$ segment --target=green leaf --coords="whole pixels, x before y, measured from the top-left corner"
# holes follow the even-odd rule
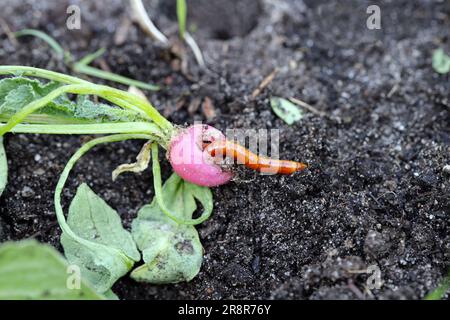
[[[446,278],[445,277],[442,283],[434,290],[427,295],[424,299],[427,300],[439,300],[443,299],[445,295],[450,289],[450,271],[448,275]]]
[[[278,97],[270,97],[270,103],[272,108],[276,115],[289,125],[291,125],[296,122],[303,118],[303,114],[301,110],[294,104],[288,100]]]
[[[111,289],[109,290],[102,294],[109,300],[119,300],[119,298]]]
[[[155,197],[151,204],[143,207],[138,214],[137,218],[133,221],[132,231],[133,237],[142,253],[145,264],[132,271],[131,277],[138,281],[160,284],[169,283],[175,283],[183,281],[189,281],[197,275],[200,269],[203,257],[203,251],[197,231],[193,226],[179,224],[163,213],[158,204]],[[166,182],[162,189],[164,201],[174,216],[184,219],[191,219],[197,207],[195,197],[205,206],[212,205],[212,196],[208,188],[197,186],[184,181],[174,173]]]
[[[191,219],[197,208],[196,199],[201,203],[204,208],[204,211],[211,213],[213,209],[212,193],[209,188],[196,185],[188,182],[179,177],[176,173],[173,173],[165,183],[162,189],[163,198],[167,208],[173,215],[181,220]]]
[[[79,288],[71,289],[67,286],[71,273],[69,273],[68,264],[62,256],[53,248],[47,245],[41,244],[32,240],[17,242],[9,242],[5,243],[0,246],[0,299],[63,299],[72,300],[76,299],[89,300],[93,300],[106,299],[106,297],[97,293],[85,282],[81,279]]]
[[[179,31],[181,39],[184,39],[186,30],[187,10],[186,0],[177,0],[176,10],[177,14],[179,29]]]
[[[7,184],[8,174],[7,159],[5,150],[3,144],[3,137],[0,137],[0,196],[1,196]]]
[[[136,261],[140,261],[140,255],[130,233],[123,228],[120,218],[115,210],[110,207],[85,184],[83,184],[78,188],[77,193],[70,206],[67,222],[73,233],[85,240],[89,241],[89,245],[64,232],[61,237],[61,243],[64,248],[65,254],[70,263],[75,264],[80,266],[83,277],[89,281],[98,292],[106,292],[121,277],[129,271]]]
[[[74,111],[74,117],[78,119],[90,120],[100,122],[131,122],[144,121],[142,117],[138,114],[124,109],[112,107],[108,105],[100,103],[95,103],[90,100],[85,96],[80,96],[77,100],[77,104]]]
[[[442,48],[441,48],[434,50],[432,61],[432,66],[436,72],[443,74],[449,73],[450,71],[450,56],[447,55]]]
[[[65,95],[61,95],[49,103],[43,108],[34,113],[27,118],[27,123],[39,123],[43,116],[47,116],[47,118],[55,118],[61,120],[66,119],[76,123],[94,123],[117,122],[127,122],[144,121],[143,116],[136,112],[100,103],[95,103],[86,96],[78,96],[77,101],[72,101]],[[56,82],[43,83],[37,80],[31,79],[24,77],[16,77],[14,78],[7,78],[0,80],[0,121],[6,121],[13,115],[30,103],[47,95],[62,85]]]

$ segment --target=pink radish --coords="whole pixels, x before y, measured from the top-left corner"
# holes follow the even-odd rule
[[[225,140],[225,136],[218,130],[208,125],[196,124],[185,129],[181,129],[179,133],[174,136],[171,141],[168,150],[169,160],[174,170],[180,177],[189,182],[202,186],[212,187],[224,184],[230,181],[233,177],[233,173],[224,169],[214,161],[214,159],[209,153],[204,150],[204,145],[217,141]]]

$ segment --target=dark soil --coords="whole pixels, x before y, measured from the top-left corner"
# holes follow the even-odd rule
[[[280,129],[280,157],[305,161],[312,166],[305,173],[288,176],[260,176],[241,169],[237,181],[213,190],[215,206],[213,217],[198,228],[205,250],[205,257],[201,272],[192,282],[160,286],[140,284],[124,277],[113,289],[122,299],[326,299],[399,299],[403,298],[420,299],[438,285],[448,271],[450,254],[450,175],[442,169],[450,163],[450,84],[448,76],[438,74],[430,67],[433,49],[441,47],[450,52],[450,3],[446,1],[224,1],[220,0],[188,1],[191,23],[196,29],[194,35],[204,53],[210,72],[200,73],[191,56],[188,76],[182,73],[174,56],[147,38],[136,25],[130,26],[125,43],[114,44],[115,32],[127,17],[126,1],[73,1],[82,8],[82,29],[70,31],[65,26],[67,1],[30,1],[3,0],[0,16],[10,29],[37,28],[49,33],[79,57],[105,46],[108,50],[103,60],[115,73],[166,86],[163,90],[148,95],[152,102],[174,123],[183,124],[206,119],[201,108],[187,108],[196,99],[211,97],[217,114],[209,123],[221,129],[231,128]],[[6,149],[9,156],[10,182],[0,201],[0,241],[15,240],[32,237],[61,249],[52,200],[57,179],[70,155],[89,137],[21,135],[6,136]],[[140,148],[140,142],[126,142],[99,147],[85,157],[76,168],[65,194],[67,202],[81,182],[86,182],[120,213],[127,228],[140,207],[152,199],[151,172],[140,176],[125,175],[113,184],[109,175],[117,165],[134,159]],[[14,45],[3,31],[1,36],[0,65],[20,64],[69,72],[40,40],[26,38]],[[268,100],[271,95],[299,98],[327,114],[322,117],[306,111],[303,120],[292,126],[286,125],[271,111]],[[177,35],[174,5],[145,1],[158,26],[168,34]],[[382,30],[366,29],[366,8],[372,4],[380,5]],[[375,264],[381,269],[382,289],[368,290],[366,282],[369,275],[359,272]],[[276,66],[280,71],[268,88],[253,101],[249,98],[253,90]],[[167,177],[171,169],[164,160],[163,169]]]

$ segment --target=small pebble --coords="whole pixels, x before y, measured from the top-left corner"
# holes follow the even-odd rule
[[[45,172],[45,170],[41,168],[37,169],[34,171],[34,174],[40,176],[44,174]]]
[[[446,174],[450,174],[450,165],[445,165],[443,168],[443,172],[448,173]]]
[[[27,186],[26,186],[22,189],[21,194],[24,198],[31,197],[35,194],[34,190]]]

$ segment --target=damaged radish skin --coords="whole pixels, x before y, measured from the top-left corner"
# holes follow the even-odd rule
[[[228,183],[233,177],[233,173],[221,167],[211,155],[205,150],[204,146],[217,141],[225,141],[225,136],[218,130],[208,125],[198,124],[181,130],[174,136],[170,142],[168,152],[168,157],[174,171],[182,178],[187,181],[201,186],[212,187]]]

